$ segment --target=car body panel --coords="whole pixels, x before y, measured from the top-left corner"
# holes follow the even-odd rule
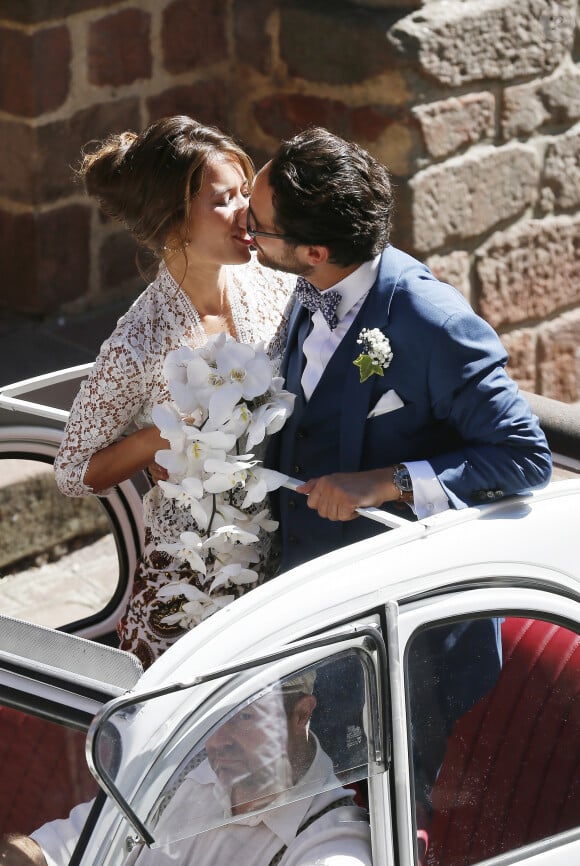
[[[200,743],[215,723],[262,691],[272,681],[310,664],[317,664],[374,633],[385,652],[375,651],[370,668],[377,679],[380,707],[367,725],[377,724],[381,753],[366,774],[374,866],[411,866],[418,862],[417,817],[411,756],[412,725],[407,664],[410,646],[422,629],[477,617],[531,617],[580,634],[580,541],[578,537],[580,479],[572,476],[533,493],[412,522],[307,563],[253,590],[198,625],[133,682],[100,684],[101,693],[82,696],[69,668],[55,657],[26,661],[26,644],[33,627],[21,622],[18,641],[21,660],[14,659],[14,648],[0,646],[0,691],[13,697],[4,706],[18,706],[18,692],[27,712],[50,718],[51,708],[57,721],[88,730],[86,759],[109,796],[95,804],[92,828],[83,839],[72,861],[83,866],[118,866],[139,849],[150,830],[132,810],[149,787],[151,804],[160,796],[172,768],[162,763],[176,753],[176,742]],[[0,453],[33,453],[50,460],[58,446],[62,418],[12,403],[29,392],[25,389],[0,399]],[[494,856],[493,863],[553,866],[576,861],[580,852],[580,819],[574,828]],[[110,774],[97,753],[107,722],[117,721],[124,756],[117,773]],[[131,521],[139,523],[139,486],[131,482],[126,502],[119,498],[119,508],[126,518],[119,535],[129,543]],[[564,439],[565,453],[556,462],[571,476],[579,474],[578,452]],[[109,610],[99,623],[71,625],[92,637],[111,625],[116,612]],[[87,640],[84,646],[93,671],[99,668],[99,646]],[[41,422],[21,423],[31,410]],[[16,425],[5,423],[8,416],[19,419]],[[60,635],[66,645],[72,635]],[[127,723],[119,721],[127,710]]]
[[[407,697],[401,662],[407,641],[423,621],[432,622],[473,611],[492,612],[497,608],[551,613],[558,621],[580,623],[580,561],[571,542],[580,505],[580,481],[563,481],[535,494],[465,512],[454,512],[390,532],[296,569],[253,591],[205,621],[164,654],[132,687],[129,698],[135,702],[174,685],[192,683],[191,703],[199,708],[235,686],[235,700],[256,690],[265,656],[287,655],[286,667],[296,663],[300,641],[323,642],[339,632],[349,633],[373,623],[379,628],[384,613],[389,660],[389,713],[384,736],[392,739],[393,761],[398,770],[389,781],[389,770],[368,779],[374,817],[374,864],[414,862],[408,747]],[[133,827],[120,815],[117,803],[107,799],[81,863],[111,863],[129,844],[141,844]],[[160,714],[140,712],[130,732],[130,751],[140,757],[139,784],[148,784],[148,774],[157,772],[148,761],[147,745],[155,731],[160,739]],[[547,864],[554,855],[546,841],[529,849],[530,863]],[[391,812],[396,815],[396,833],[376,804],[391,803]],[[242,681],[229,671],[234,663],[249,668]],[[526,862],[523,849],[507,857],[504,862]],[[104,710],[98,712],[89,736],[89,748]],[[214,674],[217,679],[195,685],[203,675]],[[571,840],[570,856],[579,842]],[[563,839],[557,840],[558,850],[562,854]],[[0,666],[0,682],[7,683]],[[166,704],[166,721],[172,717]],[[122,699],[114,698],[109,709]]]

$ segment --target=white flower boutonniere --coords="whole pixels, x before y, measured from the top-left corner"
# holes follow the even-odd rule
[[[369,379],[371,375],[375,374],[380,376],[384,376],[384,371],[391,363],[393,356],[389,340],[379,328],[371,329],[364,329],[360,332],[357,343],[363,346],[364,350],[353,362],[359,369],[361,383]]]

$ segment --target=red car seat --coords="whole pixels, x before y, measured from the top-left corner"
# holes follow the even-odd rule
[[[576,633],[548,622],[519,618],[507,618],[502,627],[504,664],[495,688],[456,723],[433,793],[434,814],[430,827],[426,866],[465,866],[576,826],[580,823],[580,638]]]

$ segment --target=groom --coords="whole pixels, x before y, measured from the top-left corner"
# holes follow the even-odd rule
[[[507,354],[493,329],[476,315],[457,290],[436,280],[426,266],[388,244],[393,201],[388,172],[369,153],[321,128],[313,128],[282,144],[272,160],[257,174],[250,202],[247,224],[261,264],[298,275],[297,299],[291,314],[282,369],[287,388],[297,395],[294,413],[271,445],[270,465],[306,482],[297,492],[280,491],[279,500],[284,570],[324,553],[384,530],[354,513],[358,506],[400,507],[423,518],[449,508],[463,508],[546,485],[551,475],[551,458],[544,434],[505,368]],[[385,347],[391,351],[377,365],[359,356],[371,356]],[[376,371],[365,378],[370,364]]]
[[[450,508],[464,508],[547,485],[551,472],[551,457],[544,434],[505,368],[507,355],[497,335],[455,289],[438,281],[425,265],[388,244],[393,202],[388,171],[367,152],[321,128],[312,128],[283,143],[256,177],[248,214],[248,226],[261,264],[298,275],[296,299],[290,318],[282,371],[288,389],[296,394],[295,411],[269,448],[269,465],[305,482],[297,491],[280,490],[278,500],[283,570],[385,529],[355,513],[359,505],[401,509],[422,518]],[[427,720],[435,702],[443,703],[445,730],[428,743],[419,736],[414,745],[416,772],[423,776],[426,799],[445,746],[445,737],[454,721],[493,685],[502,663],[498,620],[488,619],[437,630],[443,660],[442,681],[456,683],[441,696],[422,688],[418,672],[413,717]],[[461,676],[467,659],[473,663],[470,676]]]

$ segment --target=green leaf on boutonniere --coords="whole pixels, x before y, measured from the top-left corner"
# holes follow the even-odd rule
[[[354,365],[358,367],[360,372],[360,383],[364,382],[374,374],[384,376],[384,371],[382,366],[378,361],[374,360],[367,354],[360,354],[354,362]]]

